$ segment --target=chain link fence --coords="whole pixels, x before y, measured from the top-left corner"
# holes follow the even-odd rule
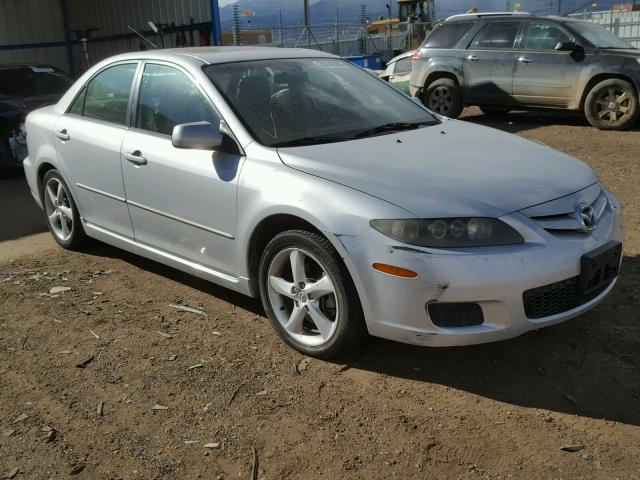
[[[248,27],[235,28],[233,32],[232,45],[260,45],[278,47],[310,48],[342,56],[367,55],[380,55],[383,61],[387,61],[398,53],[417,48],[431,28],[429,23],[395,23],[372,29],[369,25],[338,23],[321,25],[305,26],[286,26],[272,28]]]

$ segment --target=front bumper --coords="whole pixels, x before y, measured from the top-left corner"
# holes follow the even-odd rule
[[[525,238],[525,244],[512,246],[453,250],[438,250],[403,245],[373,230],[359,237],[341,237],[340,241],[347,251],[354,281],[358,290],[370,334],[405,343],[427,346],[452,346],[477,344],[512,338],[531,330],[559,323],[581,314],[590,309],[607,296],[615,286],[615,280],[595,298],[570,310],[554,315],[536,319],[526,318],[522,294],[528,290],[568,279],[580,275],[580,257],[612,240],[623,243],[624,229],[619,203],[613,195],[609,194],[609,205],[596,230],[587,234],[574,232],[556,235],[550,233],[522,214],[514,213],[501,218],[519,231]],[[480,325],[450,328],[439,327],[432,322],[426,306],[431,302],[470,302],[480,304],[485,321]],[[409,269],[418,273],[418,277],[413,279],[395,277],[374,270],[371,265],[376,262],[385,263]]]

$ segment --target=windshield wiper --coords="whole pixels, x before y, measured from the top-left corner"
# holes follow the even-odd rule
[[[310,145],[316,144],[333,143],[337,142],[346,141],[350,139],[350,137],[326,136],[309,136],[278,143],[272,144],[270,147],[281,148]]]
[[[358,132],[352,136],[355,138],[361,138],[376,135],[382,133],[395,131],[410,130],[418,128],[421,126],[434,125],[437,123],[433,121],[421,121],[419,122],[397,122],[385,124],[362,131]]]

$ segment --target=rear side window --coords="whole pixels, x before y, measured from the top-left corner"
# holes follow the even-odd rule
[[[437,26],[426,39],[422,46],[426,48],[441,48],[445,49],[454,47],[470,28],[474,24],[473,20],[468,22],[455,22],[443,23]]]
[[[107,68],[94,77],[87,85],[85,95],[83,116],[121,125],[125,125],[128,101],[135,72],[137,68],[137,63],[123,64]]]
[[[143,74],[136,111],[136,128],[171,136],[175,125],[200,121],[206,121],[217,127],[220,123],[220,119],[211,104],[204,96],[193,82],[182,72],[172,67],[156,64],[146,64]]]
[[[513,48],[515,41],[521,22],[517,21],[510,22],[504,21],[502,22],[492,22],[485,25],[481,30],[474,41],[473,48],[482,49],[509,49]]]

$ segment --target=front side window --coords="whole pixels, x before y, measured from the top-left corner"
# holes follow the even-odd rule
[[[87,85],[84,103],[83,116],[121,125],[126,125],[127,107],[132,84],[137,67],[136,63],[122,64],[107,68],[94,77]]]
[[[575,40],[563,30],[556,25],[552,23],[540,21],[531,21],[529,24],[524,48],[531,50],[554,50],[556,46],[559,42],[570,42]]]
[[[220,118],[211,105],[194,83],[181,71],[173,67],[157,64],[147,64],[144,69],[137,103],[135,124],[136,128],[166,135],[171,135],[175,125],[200,121],[206,121],[217,127],[220,122]]]
[[[481,30],[476,38],[473,47],[479,49],[509,49],[513,48],[518,31],[520,27],[520,21],[515,21],[511,22],[504,21],[500,22],[492,22],[485,25]]]
[[[297,58],[217,64],[205,67],[205,72],[254,137],[264,145],[274,147],[293,146],[361,138],[394,130],[409,129],[439,123],[430,113],[400,92],[373,77],[362,69],[342,60],[329,58]]]
[[[474,21],[456,21],[439,24],[427,37],[421,47],[430,48],[440,48],[444,49],[453,48],[458,42],[469,30],[474,23]]]

